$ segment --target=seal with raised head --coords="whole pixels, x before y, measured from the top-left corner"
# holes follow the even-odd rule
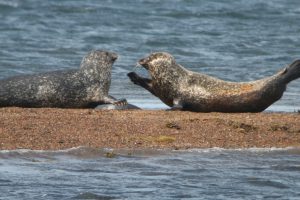
[[[118,57],[116,53],[98,50],[94,50],[87,54],[83,59],[80,66],[80,69],[75,69],[42,73],[38,74],[18,76],[0,80],[0,107],[14,106],[21,107],[47,107],[70,108],[93,108],[100,104],[117,104],[121,101],[121,104],[126,104],[126,100],[122,100],[120,101],[108,95],[108,93],[111,81],[111,69],[114,62]]]
[[[149,71],[151,79],[141,77],[132,71],[128,75],[132,82],[144,88],[159,98],[173,110],[186,110],[200,112],[260,112],[264,110],[273,103],[281,98],[289,82],[300,77],[300,60],[295,61],[274,75],[263,79],[249,82],[230,82],[200,73],[190,71],[175,62],[175,59],[170,54],[163,52],[158,52],[140,60],[139,64]]]

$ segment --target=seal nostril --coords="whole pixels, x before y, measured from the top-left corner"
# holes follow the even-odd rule
[[[111,56],[111,57],[113,61],[117,60],[118,56],[117,54],[113,53]]]
[[[117,60],[118,57],[116,56],[114,57],[113,58],[114,61]]]
[[[140,59],[139,62],[140,65],[145,65],[146,63],[146,59]]]

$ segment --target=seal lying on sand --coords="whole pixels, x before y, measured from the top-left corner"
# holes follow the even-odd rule
[[[281,98],[289,82],[300,77],[300,60],[295,61],[274,75],[260,80],[249,82],[231,82],[225,81],[203,74],[190,71],[176,63],[174,58],[168,53],[160,52],[162,53],[154,53],[138,62],[138,63],[148,70],[152,79],[143,78],[132,72],[127,74],[133,83],[139,85],[152,93],[173,109],[178,109],[201,112],[261,112],[273,103]]]
[[[57,71],[32,75],[18,76],[1,80],[0,81],[0,107],[10,106],[27,107],[48,107],[71,108],[93,108],[100,104],[116,104],[120,103],[126,105],[126,100],[119,101],[108,95],[108,93],[111,81],[111,69],[114,62],[117,58],[117,54],[110,52],[97,50],[89,53],[82,60],[79,70],[73,70]]]

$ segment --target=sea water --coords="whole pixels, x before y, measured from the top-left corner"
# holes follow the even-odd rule
[[[139,106],[144,109],[163,109],[168,107],[148,92],[130,82],[126,75],[130,70],[147,77],[146,70],[135,67],[138,60],[152,52],[163,51],[171,53],[180,64],[191,70],[204,73],[230,81],[249,81],[259,79],[273,74],[294,60],[300,58],[300,0],[281,0],[210,0],[109,0],[93,1],[59,0],[47,1],[25,0],[0,0],[0,79],[12,76],[57,70],[78,68],[82,57],[89,51],[96,49],[105,49],[118,53],[119,57],[113,67],[110,94],[118,98],[126,98],[131,103]],[[246,149],[234,150],[212,149],[184,151],[160,151],[130,152],[118,154],[112,158],[106,158],[105,149],[95,149],[80,148],[62,151],[35,151],[21,150],[0,152],[0,199],[300,199],[300,170],[299,149]],[[300,79],[289,84],[284,96],[267,111],[292,112],[300,110]]]
[[[154,150],[115,151],[108,149],[95,149],[80,147],[61,151],[31,151],[27,150],[5,151],[0,151],[0,199],[214,199],[220,199],[224,200],[231,199],[300,199],[300,149],[244,149],[228,150],[216,148],[208,149],[199,149],[180,151]]]

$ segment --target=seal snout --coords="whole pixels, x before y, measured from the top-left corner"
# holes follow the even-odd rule
[[[145,58],[141,59],[140,59],[138,63],[141,65],[145,65],[147,63],[147,59]]]
[[[118,56],[116,53],[111,53],[111,57],[112,61],[113,61],[117,60]]]
[[[145,68],[148,69],[148,59],[146,58],[142,58],[144,59],[140,59],[138,63]]]

